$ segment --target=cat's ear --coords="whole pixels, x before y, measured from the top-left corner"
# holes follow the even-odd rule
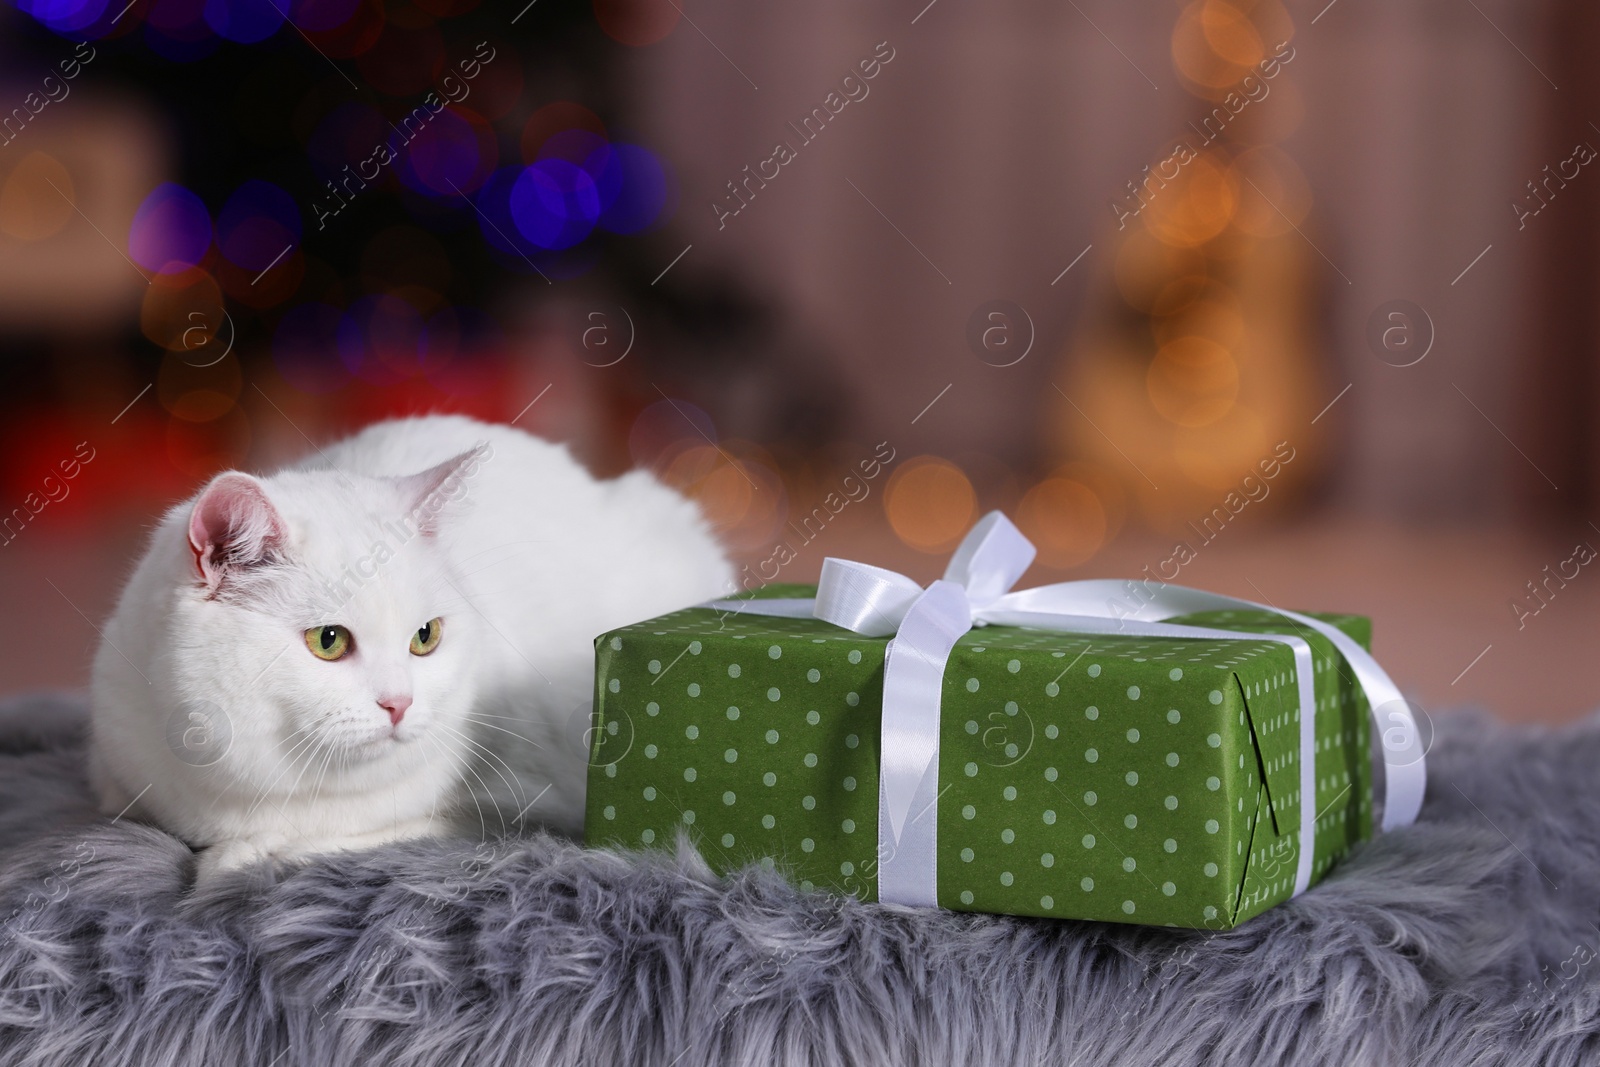
[[[469,484],[484,462],[492,458],[493,450],[489,443],[482,443],[472,449],[416,474],[395,479],[405,508],[405,514],[414,521],[419,532],[426,536],[437,534],[442,515],[467,495]]]
[[[217,475],[200,494],[191,513],[188,526],[189,545],[194,554],[197,573],[210,593],[216,591],[230,570],[252,567],[268,561],[281,551],[287,536],[286,524],[257,480],[243,473],[230,471]]]

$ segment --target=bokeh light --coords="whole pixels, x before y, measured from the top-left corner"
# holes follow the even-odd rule
[[[559,250],[578,244],[592,232],[601,210],[600,197],[593,178],[582,167],[563,159],[554,158],[541,160],[524,168],[511,189],[510,212],[518,233],[540,248]]]
[[[223,256],[235,265],[247,270],[264,271],[268,266],[280,261],[300,243],[302,227],[299,209],[292,197],[278,186],[262,180],[250,180],[239,187],[229,198],[218,215],[216,226],[218,247]]]
[[[283,8],[279,6],[281,0],[205,0],[203,11],[204,22],[216,33],[222,37],[240,44],[254,44],[266,40],[280,29],[284,20]]]
[[[42,241],[59,233],[73,219],[76,191],[70,174],[62,164],[52,156],[36,151],[23,157],[0,186],[0,232],[23,241]]]
[[[1177,425],[1187,427],[1202,427],[1221,419],[1234,406],[1239,390],[1239,367],[1229,350],[1214,342],[1201,337],[1187,336],[1175,340],[1160,347],[1147,373],[1147,388],[1151,403],[1164,418]]]
[[[1106,543],[1109,528],[1106,510],[1098,494],[1084,482],[1068,477],[1052,476],[1033,486],[1024,496],[1018,508],[1017,525],[1038,549],[1038,561],[1048,566],[1064,568],[1078,566],[1093,557]]]
[[[670,187],[665,167],[655,155],[636,145],[617,143],[600,150],[603,161],[597,186],[602,192],[602,211],[597,221],[600,227],[614,233],[628,235],[639,233],[662,221],[669,212]],[[594,167],[595,159],[591,155],[588,167]]]
[[[172,273],[193,268],[204,260],[212,242],[212,223],[206,207],[197,195],[182,186],[168,182],[157,186],[145,199],[137,210],[130,228],[129,253],[134,261],[148,270],[160,273]]]
[[[191,358],[196,363],[209,361],[214,355],[201,353],[216,340],[224,305],[222,292],[216,280],[204,270],[193,270],[156,275],[145,290],[140,309],[140,326],[142,334],[153,343],[171,352],[196,352]]]
[[[1232,221],[1239,197],[1237,176],[1229,169],[1219,149],[1214,148],[1185,165],[1177,178],[1155,193],[1143,212],[1150,232],[1160,240],[1176,247],[1194,247],[1217,237]]]
[[[523,167],[506,167],[494,172],[474,196],[478,224],[486,245],[504,267],[524,273],[532,273],[537,265],[542,268],[542,248],[521,235],[512,213],[511,204],[512,192],[523,173]]]
[[[749,442],[729,441],[722,448],[703,443],[679,451],[662,474],[663,480],[695,501],[721,540],[735,551],[770,549],[787,515],[785,487],[770,457]]]
[[[884,495],[884,508],[891,527],[903,542],[919,551],[937,553],[949,550],[966,534],[976,515],[976,496],[967,475],[952,463],[936,456],[922,455],[907,460],[892,473]]]
[[[1209,0],[1201,6],[1199,13],[1199,25],[1206,42],[1218,57],[1242,67],[1255,66],[1265,55],[1266,49],[1253,21],[1235,5],[1225,0]]]
[[[17,9],[28,14],[51,30],[64,35],[99,36],[90,32],[106,14],[108,0],[18,0]]]
[[[1273,440],[1269,438],[1266,423],[1258,413],[1236,404],[1221,420],[1202,428],[1181,428],[1174,435],[1173,454],[1180,470],[1193,482],[1214,492],[1221,492],[1237,488],[1244,473],[1253,473],[1257,462],[1272,452]]]

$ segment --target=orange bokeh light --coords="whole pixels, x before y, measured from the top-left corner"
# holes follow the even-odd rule
[[[1176,425],[1186,427],[1206,426],[1224,417],[1235,404],[1239,389],[1239,368],[1231,353],[1213,341],[1198,336],[1188,336],[1173,340],[1160,348],[1147,373],[1146,382],[1149,399],[1159,414]]]
[[[781,479],[767,464],[729,451],[740,448],[737,442],[729,442],[723,447],[695,444],[676,452],[663,471],[662,479],[694,500],[726,544],[737,550],[769,547],[786,515],[784,486]]]
[[[891,476],[884,495],[885,512],[892,528],[904,543],[922,552],[937,553],[952,548],[969,529],[975,517],[977,501],[971,482],[960,468],[940,457],[924,455],[906,460]]]
[[[1237,177],[1232,170],[1213,161],[1213,154],[1198,157],[1186,165],[1178,179],[1156,192],[1144,212],[1150,232],[1164,243],[1178,247],[1195,247],[1219,235],[1233,219],[1239,198]]]
[[[193,351],[207,343],[222,319],[223,295],[215,279],[203,270],[196,268],[176,273],[154,275],[143,296],[140,313],[141,332],[153,343],[173,352]],[[193,362],[205,362],[205,357],[196,356]]]
[[[1237,7],[1225,0],[1207,0],[1201,8],[1198,21],[1204,40],[1218,57],[1242,67],[1253,67],[1265,57],[1266,49],[1257,28],[1249,17]]]
[[[1038,560],[1049,566],[1065,568],[1079,565],[1093,557],[1105,544],[1109,530],[1106,510],[1099,496],[1085,483],[1065,477],[1050,477],[1032,487],[1023,497],[1018,510],[1018,525],[1038,549]]]

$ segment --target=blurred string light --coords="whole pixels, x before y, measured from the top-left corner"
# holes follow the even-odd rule
[[[884,506],[891,528],[904,543],[922,552],[941,553],[953,547],[966,533],[976,517],[977,496],[965,472],[953,463],[937,456],[923,455],[907,459],[894,470],[885,489]]]
[[[116,9],[107,10],[108,0],[17,0],[16,7],[56,33],[76,38],[99,38],[109,31],[109,23],[116,13]]]
[[[1303,437],[1314,410],[1318,380],[1306,303],[1312,250],[1300,232],[1313,203],[1308,183],[1294,161],[1276,145],[1296,127],[1304,108],[1293,78],[1293,23],[1279,0],[1193,0],[1182,7],[1171,35],[1172,62],[1185,89],[1201,103],[1190,108],[1193,118],[1111,205],[1119,230],[1110,277],[1123,310],[1086,324],[1077,340],[1066,391],[1088,418],[1063,401],[1051,412],[1056,448],[1110,469],[1155,525],[1176,528],[1234,486],[1280,439]],[[1095,526],[1087,496],[1078,508],[1066,508],[1060,486],[1049,494],[1078,530]],[[1027,497],[1041,505],[1047,494]]]
[[[695,500],[722,540],[736,551],[765,552],[783,535],[783,527],[788,518],[788,495],[778,461],[758,444],[740,439],[721,439],[711,415],[687,400],[663,398],[644,407],[634,419],[628,435],[629,452],[635,466],[655,471],[662,480]]]
[[[129,235],[129,254],[145,270],[162,274],[182,272],[196,267],[203,262],[212,245],[212,222],[207,208],[198,195],[178,184],[167,182],[160,185],[147,196],[135,213]]]
[[[287,192],[274,184],[252,178],[238,187],[225,201],[215,221],[198,194],[176,183],[162,183],[147,195],[136,211],[128,235],[129,254],[136,264],[157,275],[184,274],[202,267],[209,269],[230,267],[242,277],[249,276],[251,288],[269,272],[297,253],[303,234],[299,208]],[[258,293],[288,295],[270,287]]]
[[[247,271],[263,271],[279,262],[301,242],[302,230],[299,208],[291,196],[278,186],[261,180],[250,180],[241,185],[226,201],[216,221],[217,244],[222,256],[235,265]]]
[[[487,412],[506,375],[506,340],[491,316],[446,297],[455,280],[446,248],[430,234],[478,229],[491,256],[510,270],[571,277],[594,267],[605,235],[636,236],[668,221],[676,207],[676,179],[655,152],[611,132],[593,111],[574,101],[545,103],[505,143],[494,123],[522,111],[525,77],[519,48],[495,42],[506,58],[493,62],[487,41],[472,59],[455,59],[438,22],[475,10],[480,0],[421,0],[393,6],[374,0],[16,0],[17,8],[62,37],[96,41],[124,37],[145,54],[179,64],[277,41],[299,53],[307,44],[360,81],[361,97],[304,98],[293,123],[315,181],[285,187],[255,178],[228,189],[193,189],[168,181],[148,191],[127,231],[128,256],[149,279],[138,313],[142,335],[165,351],[157,391],[168,453],[179,469],[197,476],[243,457],[251,439],[242,390],[237,316],[244,318],[250,357],[263,356],[291,388],[312,398],[356,386],[339,401],[350,412],[368,405],[429,404],[448,396]],[[684,433],[660,459],[659,468],[700,498],[734,543],[759,545],[785,520],[785,491],[774,459],[752,444]],[[76,188],[67,169],[48,155],[32,152],[0,181],[0,232],[20,240],[44,240],[71,223]],[[413,220],[378,231],[361,250],[360,285],[352,287],[302,247],[324,229],[353,223],[313,210],[326,194],[338,210],[376,185]],[[667,35],[680,19],[676,5],[653,0],[596,4],[601,29],[625,44],[645,44]]]
[[[599,231],[623,235],[639,234],[668,219],[675,204],[675,189],[664,163],[650,151],[638,145],[609,140],[604,133],[593,130],[588,111],[575,105],[567,113],[578,125],[549,132],[533,128],[537,113],[524,132],[523,147],[534,157],[523,165],[500,168],[485,182],[476,199],[483,238],[514,269],[527,256],[547,270],[548,254],[574,248]]]
[[[17,0],[16,7],[56,33],[76,39],[98,40],[142,30],[142,39],[151,52],[174,62],[187,63],[211,56],[224,41],[247,45],[261,44],[281,31],[287,22],[330,58],[355,58],[375,49],[385,38],[390,19],[380,0],[153,0],[134,9],[123,0]],[[380,83],[389,77],[416,78],[416,70],[407,68],[419,57],[418,38],[429,41],[427,22],[433,17],[446,17],[468,11],[477,1],[435,0],[417,6],[408,23],[400,25],[373,62],[373,80]]]

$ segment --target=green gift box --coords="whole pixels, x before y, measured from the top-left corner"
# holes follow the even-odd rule
[[[1294,651],[1277,641],[1075,633],[990,624],[958,638],[943,671],[935,817],[937,903],[958,910],[1215,929],[1229,929],[1294,894],[1302,817],[1300,705]],[[697,606],[610,632],[596,639],[596,700],[586,817],[588,842],[611,846],[669,845],[686,830],[713,868],[725,873],[755,863],[784,871],[803,888],[828,888],[869,900],[878,898],[880,733],[887,637],[866,637],[815,618],[766,616]],[[1274,612],[1237,610],[1186,615],[1170,622],[1252,634],[1289,634],[1308,642],[1315,667],[1313,882],[1373,830],[1367,699],[1329,639]],[[1368,648],[1371,624],[1358,615],[1315,615]],[[755,598],[812,596],[812,587],[770,586]]]

